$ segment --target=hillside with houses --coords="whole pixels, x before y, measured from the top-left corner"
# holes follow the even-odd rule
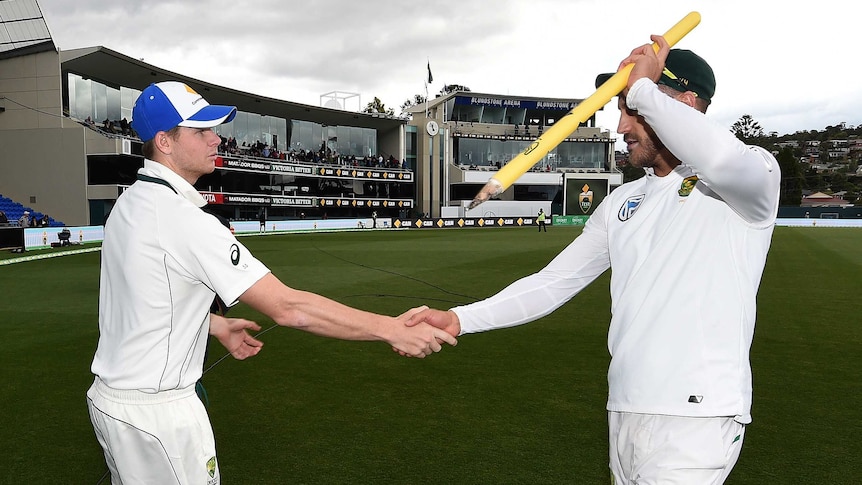
[[[746,143],[761,146],[772,151],[782,167],[782,205],[808,207],[845,207],[862,205],[862,135],[862,125],[855,126],[844,123],[826,127],[822,130],[801,131],[791,134],[779,135],[775,132],[765,133],[756,121],[747,114],[729,128],[735,135]],[[628,152],[616,152],[617,166],[623,172],[626,182],[643,176],[643,171],[628,164]]]

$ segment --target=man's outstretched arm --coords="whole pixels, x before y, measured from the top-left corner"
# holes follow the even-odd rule
[[[314,293],[294,289],[285,285],[269,272],[240,296],[239,300],[267,315],[280,325],[292,327],[319,335],[346,340],[357,340],[364,341],[377,340],[386,342],[402,354],[420,358],[440,351],[442,341],[454,346],[457,342],[453,336],[432,326],[420,324],[412,328],[405,326],[403,319],[371,313],[350,307]]]

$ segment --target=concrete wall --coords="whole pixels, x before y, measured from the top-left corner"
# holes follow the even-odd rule
[[[1,101],[6,110],[0,114],[0,130],[46,128],[60,127],[62,123],[62,105],[60,79],[60,65],[59,54],[55,51],[41,53],[0,60],[0,96],[7,98]]]
[[[51,51],[36,54],[0,60],[0,96],[7,98],[0,101],[5,110],[0,113],[0,194],[70,225],[83,225],[88,223],[88,210],[86,198],[86,168],[84,127],[63,117],[60,63],[58,52]]]
[[[57,129],[4,130],[0,134],[0,193],[68,225],[86,225],[88,221],[88,206],[86,194],[86,166],[83,130]]]

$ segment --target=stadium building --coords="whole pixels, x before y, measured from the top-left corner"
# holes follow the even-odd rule
[[[465,207],[498,167],[518,154],[581,100],[506,96],[458,91],[429,101],[402,118],[322,106],[314,106],[260,96],[174,73],[101,46],[62,51],[56,48],[36,0],[0,2],[0,92],[0,194],[6,199],[70,225],[102,225],[121,192],[134,181],[137,169],[142,165],[141,143],[128,124],[135,99],[148,84],[166,80],[182,80],[212,103],[238,106],[236,119],[215,129],[224,140],[215,172],[198,180],[197,188],[221,214],[233,220],[316,218],[387,217],[391,219],[534,215],[540,207],[553,214],[588,214],[604,194],[623,181],[613,162],[614,139],[594,125],[594,119],[571,135],[496,200],[489,201],[470,213]]]
[[[594,116],[553,149],[495,200],[487,201],[471,211],[466,208],[495,171],[529,147],[536,138],[584,100],[509,96],[459,91],[442,96],[412,108],[407,133],[408,160],[414,160],[417,167],[417,206],[431,211],[431,217],[453,217],[534,216],[541,207],[547,214],[570,215],[587,215],[610,190],[623,182],[614,162],[614,140],[608,133],[595,126]]]

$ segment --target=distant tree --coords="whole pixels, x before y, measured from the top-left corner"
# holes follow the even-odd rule
[[[402,113],[406,113],[410,108],[424,104],[426,100],[425,96],[419,94],[415,94],[413,98],[405,100],[401,105],[401,109]]]
[[[731,131],[736,137],[745,142],[750,142],[758,138],[763,137],[763,130],[759,123],[755,121],[751,115],[745,114],[731,126]]]
[[[781,171],[781,183],[779,204],[787,206],[800,206],[802,197],[803,174],[798,160],[794,155],[792,149],[785,147],[778,154],[777,158]]]
[[[824,133],[823,142],[833,138],[847,138],[846,123],[842,122],[837,125],[833,126],[828,126],[824,129]]]
[[[808,190],[815,192],[825,190],[826,184],[822,176],[816,169],[809,167],[804,173],[804,181],[805,179],[804,187]]]
[[[422,105],[426,102],[426,97],[420,94],[415,94],[412,99],[405,100],[401,105],[401,110],[402,114],[407,114],[408,110],[414,107]],[[471,91],[469,87],[457,84],[444,85],[444,86],[438,94],[437,96],[443,96],[451,93],[460,91],[467,92]]]
[[[850,184],[846,173],[836,172],[832,172],[827,179],[831,192],[835,192],[851,190],[856,187]]]
[[[391,108],[386,108],[384,104],[378,97],[374,97],[373,101],[367,104],[367,106],[361,111],[364,113],[383,113],[387,115],[394,116],[394,110]]]

